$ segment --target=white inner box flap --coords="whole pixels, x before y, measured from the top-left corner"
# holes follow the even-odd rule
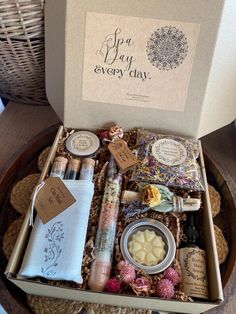
[[[74,0],[47,0],[46,5],[46,78],[47,94],[51,104],[63,122],[66,127],[93,129],[100,128],[113,122],[119,122],[125,129],[140,126],[188,136],[199,137],[233,120],[233,108],[229,107],[230,113],[225,116],[217,113],[212,121],[208,116],[202,114],[208,104],[204,101],[218,29],[223,9],[223,0],[198,1],[190,0],[181,0],[177,1],[167,0],[132,0],[128,1],[104,0],[97,1]],[[208,119],[209,123],[204,123],[204,119]]]

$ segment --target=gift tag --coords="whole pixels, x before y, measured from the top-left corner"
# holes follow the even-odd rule
[[[45,180],[45,184],[39,191],[36,197],[34,205],[36,209],[39,216],[44,224],[46,223],[58,215],[74,203],[75,203],[76,199],[74,197],[63,182],[59,177],[50,177]]]
[[[138,163],[138,161],[134,154],[132,152],[127,145],[127,144],[124,140],[120,139],[118,139],[108,145],[108,148],[110,152],[113,156],[117,163],[119,167],[122,171],[126,171]]]

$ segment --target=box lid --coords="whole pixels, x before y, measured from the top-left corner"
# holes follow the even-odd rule
[[[212,100],[206,97],[209,75],[219,26],[223,9],[223,0],[198,1],[190,0],[151,0],[147,1],[143,0],[102,0],[98,1],[74,0],[47,0],[45,16],[46,40],[46,88],[49,101],[66,127],[92,129],[101,128],[113,122],[119,122],[125,129],[140,126],[195,137],[199,137],[216,129],[232,121],[236,113],[236,108],[230,107],[226,108],[224,103],[218,103],[212,116],[207,110],[212,107]]]

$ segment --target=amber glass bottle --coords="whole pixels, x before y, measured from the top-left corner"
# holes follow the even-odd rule
[[[181,290],[191,297],[203,299],[208,299],[208,285],[207,281],[206,260],[206,256],[205,252],[202,248],[200,236],[198,228],[196,224],[196,213],[188,213],[185,231],[187,238],[187,243],[179,249],[179,259],[181,267],[182,275],[181,286]]]

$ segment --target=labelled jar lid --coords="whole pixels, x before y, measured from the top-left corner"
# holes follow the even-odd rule
[[[69,152],[74,155],[80,157],[86,157],[93,156],[98,150],[100,146],[100,142],[98,137],[97,136],[97,135],[92,132],[88,131],[78,131],[70,135],[66,141],[66,147]]]

